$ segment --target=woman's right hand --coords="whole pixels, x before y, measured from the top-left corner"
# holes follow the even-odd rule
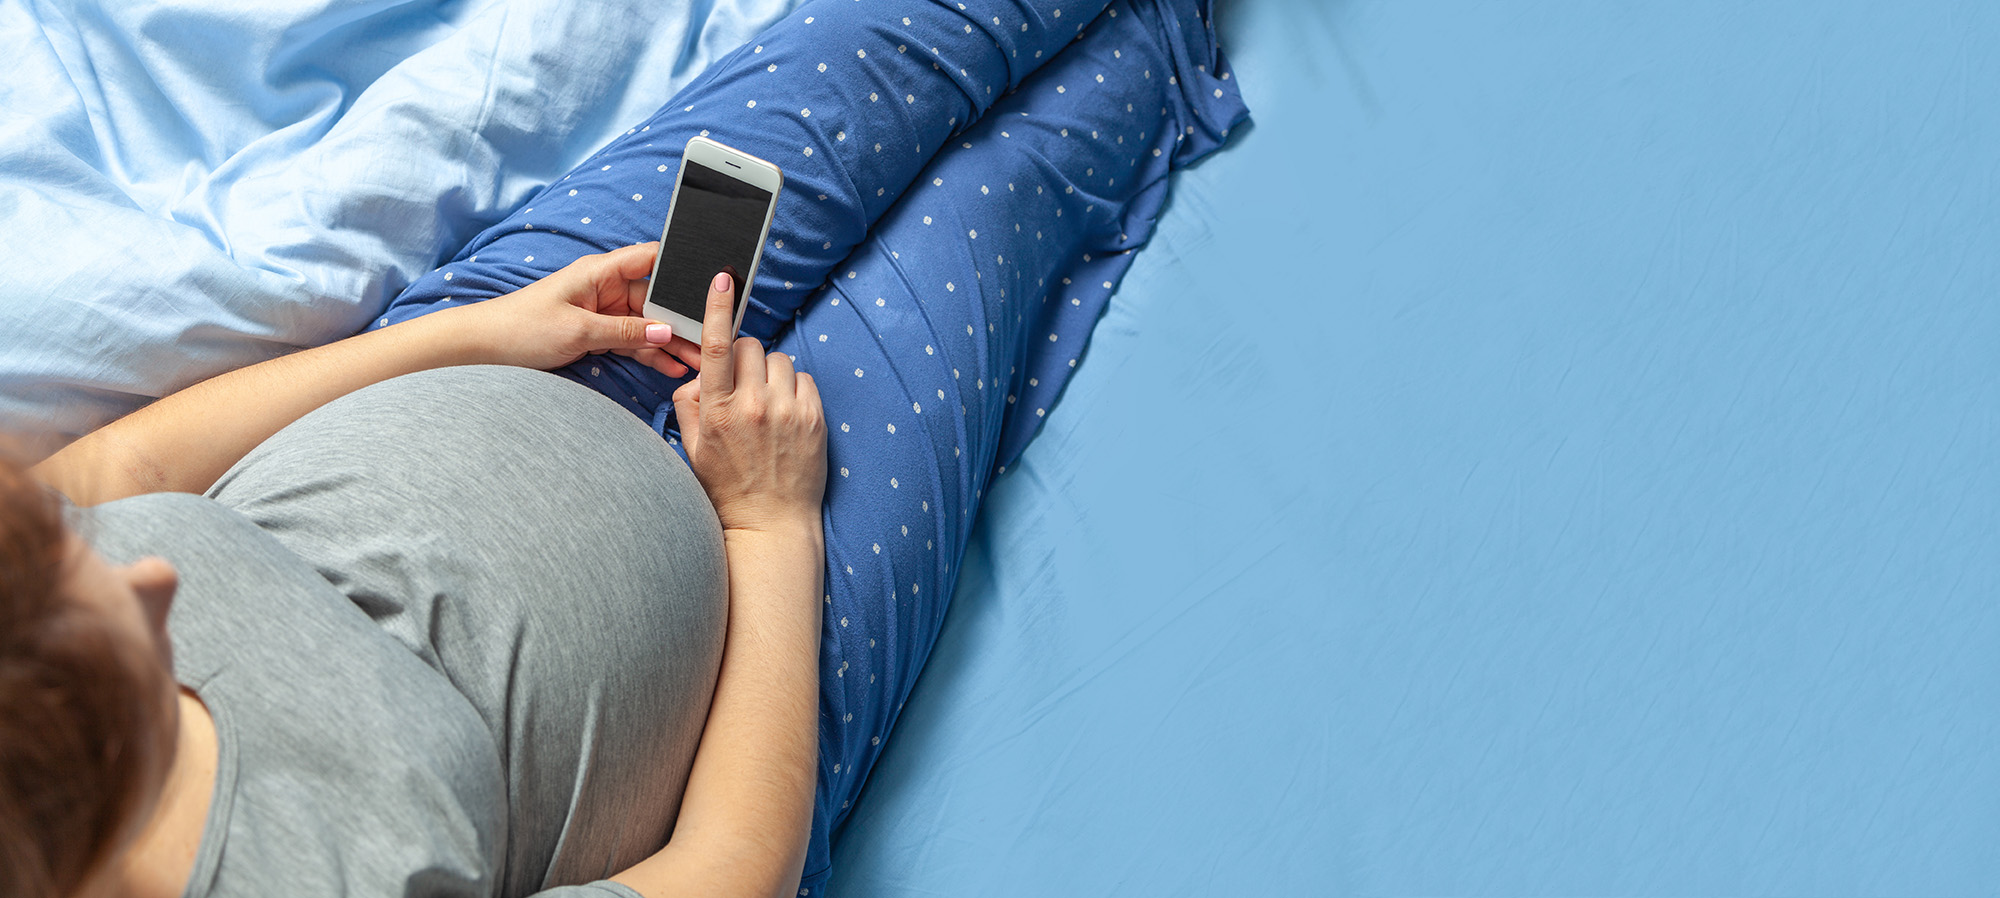
[[[693,469],[712,503],[725,530],[788,531],[804,524],[817,533],[827,473],[825,418],[813,376],[795,372],[790,357],[778,351],[766,355],[755,338],[743,337],[731,343],[735,306],[729,275],[717,274],[706,301],[698,378],[686,382],[673,396],[682,439]]]

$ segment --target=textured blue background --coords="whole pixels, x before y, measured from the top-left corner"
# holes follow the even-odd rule
[[[1258,123],[1220,156],[1185,176],[1158,236],[1127,278],[1045,435],[994,489],[940,645],[836,855],[835,896],[1334,894],[1990,894],[2000,882],[2000,477],[2000,7],[1992,4],[1221,1],[1220,28]]]

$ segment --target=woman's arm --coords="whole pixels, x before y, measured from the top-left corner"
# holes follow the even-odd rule
[[[32,469],[30,473],[84,507],[146,492],[202,492],[259,443],[298,418],[345,394],[400,375],[431,368],[471,364],[510,364],[547,369],[567,364],[591,351],[622,350],[675,377],[687,369],[664,352],[670,333],[666,326],[638,317],[657,247],[656,242],[589,256],[511,295],[441,312],[220,375],[176,393],[85,436]],[[692,356],[693,344],[682,339],[674,350]]]
[[[724,527],[730,609],[721,672],[671,841],[663,850],[613,878],[650,898],[674,896],[790,896],[798,886],[810,833],[817,760],[818,661],[824,548],[820,517],[826,474],[826,429],[817,388],[810,375],[795,373],[785,353],[767,356],[751,337],[731,342],[733,306],[727,275],[718,275],[707,303],[699,378],[676,391],[676,411],[688,456]]]
[[[779,531],[725,530],[730,610],[722,663],[712,703],[670,843],[655,855],[612,878],[650,898],[677,896],[785,896],[795,894],[804,863],[816,780],[821,568],[824,548],[817,519]]]

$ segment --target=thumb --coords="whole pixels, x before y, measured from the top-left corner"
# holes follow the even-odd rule
[[[664,348],[672,337],[671,325],[632,316],[588,313],[591,317],[586,329],[586,338],[590,345],[590,351],[626,349]]]

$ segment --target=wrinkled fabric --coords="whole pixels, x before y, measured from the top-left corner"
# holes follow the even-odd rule
[[[609,140],[795,4],[795,0],[641,2],[296,0],[242,6],[182,0],[112,3],[0,1],[0,43],[10,54],[8,76],[0,81],[0,244],[7,257],[0,283],[0,428],[37,457],[135,407],[206,377],[355,332],[410,282]]]

